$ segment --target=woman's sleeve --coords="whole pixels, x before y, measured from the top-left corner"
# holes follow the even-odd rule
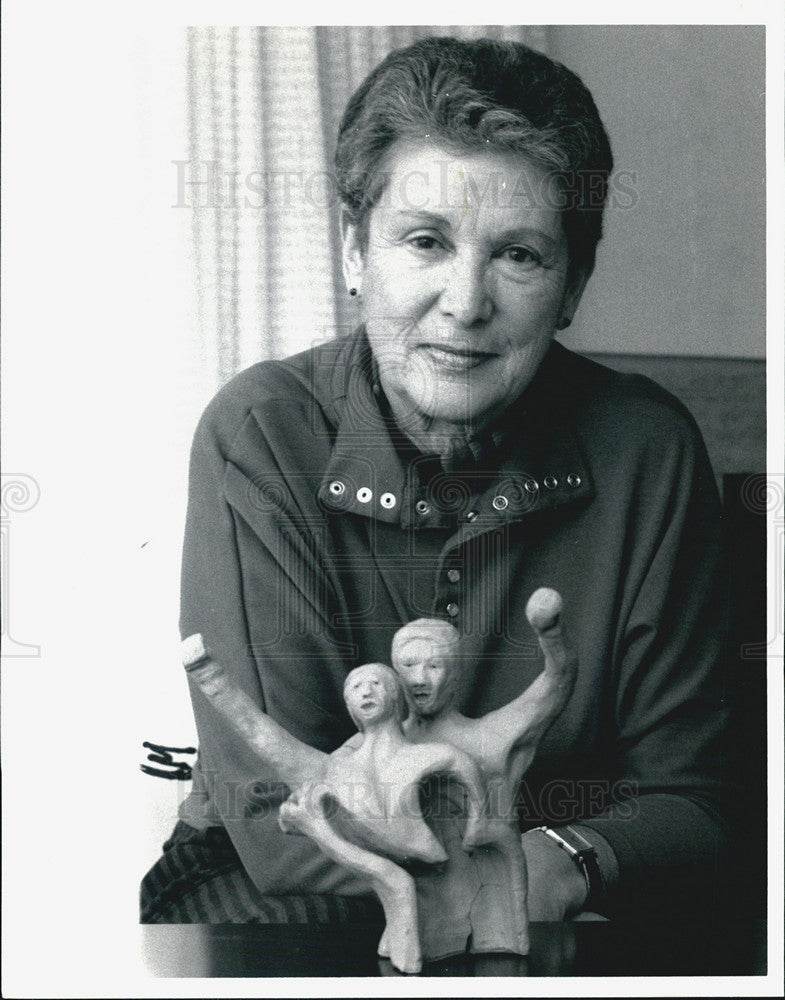
[[[210,651],[240,688],[298,739],[324,750],[331,750],[347,725],[340,694],[342,650],[328,627],[326,601],[328,586],[308,534],[285,503],[287,472],[276,467],[260,429],[249,409],[221,405],[221,396],[207,410],[196,432],[191,458],[188,507],[183,558],[180,626],[182,637],[201,632]],[[284,893],[289,891],[354,893],[369,890],[367,886],[325,857],[306,837],[284,834],[277,825],[277,806],[287,793],[277,778],[222,721],[200,690],[191,684],[191,696],[199,739],[199,758],[192,797],[180,814],[192,823],[225,825],[252,881],[263,892]],[[290,628],[294,616],[300,621],[299,633]]]
[[[726,634],[728,591],[720,507],[715,481],[699,432],[690,419],[675,446],[657,453],[637,486],[642,502],[633,504],[626,527],[631,555],[622,596],[615,665],[616,780],[631,796],[581,824],[601,834],[618,860],[618,884],[611,893],[611,904],[671,909],[712,909],[727,870],[730,796],[727,714]]]

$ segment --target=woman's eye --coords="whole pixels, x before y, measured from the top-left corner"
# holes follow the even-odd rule
[[[506,260],[514,264],[525,265],[541,264],[541,258],[533,251],[525,247],[515,246],[507,248],[503,251],[501,256]]]
[[[413,248],[426,251],[436,249],[442,246],[439,240],[434,236],[422,234],[411,237],[408,242]]]

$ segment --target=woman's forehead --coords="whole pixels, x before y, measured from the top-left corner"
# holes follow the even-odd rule
[[[560,210],[563,205],[563,191],[555,175],[518,152],[497,149],[461,151],[431,141],[397,140],[386,151],[380,167],[388,182],[375,210],[377,217],[386,216],[388,220],[419,213],[439,216],[457,230],[475,222],[479,211],[488,219],[516,227],[534,227],[556,238],[561,228]]]

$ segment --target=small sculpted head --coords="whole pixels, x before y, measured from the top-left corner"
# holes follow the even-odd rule
[[[369,663],[353,669],[347,676],[344,683],[344,698],[349,714],[360,732],[364,732],[368,727],[393,717],[399,726],[406,713],[406,704],[401,684],[395,672],[389,667],[380,663]]]
[[[453,705],[456,694],[459,671],[459,634],[453,626],[446,622],[436,619],[419,619],[402,627],[394,636],[392,647],[392,659],[393,667],[403,683],[407,700],[413,712],[420,717],[434,717]]]

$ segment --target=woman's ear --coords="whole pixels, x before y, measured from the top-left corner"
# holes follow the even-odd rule
[[[342,262],[344,278],[348,292],[353,295],[361,292],[362,276],[364,268],[363,253],[357,225],[353,221],[348,209],[342,207],[340,217],[340,225],[342,244]]]

